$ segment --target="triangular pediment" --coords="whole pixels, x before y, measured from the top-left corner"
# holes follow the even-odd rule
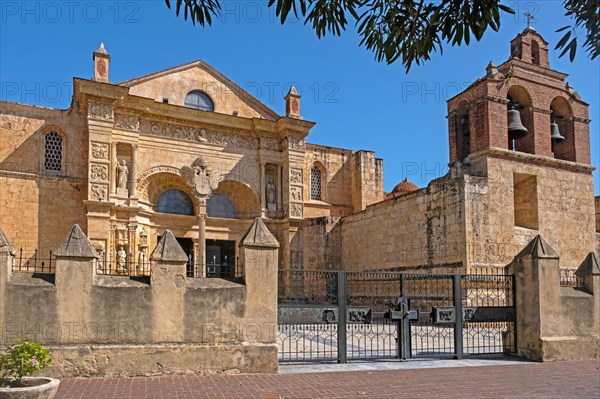
[[[119,86],[128,87],[131,95],[154,99],[158,102],[168,101],[168,105],[185,106],[185,99],[188,93],[195,91],[200,91],[206,93],[214,104],[214,112],[224,114],[250,118],[260,118],[270,120],[278,120],[280,116],[246,91],[204,61],[200,60],[164,70],[120,83]]]

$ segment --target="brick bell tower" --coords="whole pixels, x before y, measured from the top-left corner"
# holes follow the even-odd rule
[[[533,28],[528,27],[510,42],[511,57],[498,67],[491,61],[486,70],[486,75],[475,82],[464,91],[448,101],[448,112],[450,155],[451,163],[464,160],[469,155],[486,148],[498,148],[584,164],[590,164],[590,147],[588,106],[564,79],[569,76],[550,68],[548,57],[548,44]]]
[[[510,42],[510,59],[498,66],[490,62],[484,75],[464,91],[448,101],[448,114],[451,169],[450,176],[456,179],[462,198],[466,246],[464,263],[471,267],[505,267],[532,240],[539,234],[560,256],[561,268],[576,270],[596,246],[593,169],[590,163],[590,142],[588,104],[582,101],[565,80],[567,75],[550,68],[548,57],[548,43],[533,29],[528,27]]]

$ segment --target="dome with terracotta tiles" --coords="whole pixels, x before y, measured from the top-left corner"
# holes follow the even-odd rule
[[[391,194],[403,194],[415,191],[419,189],[419,187],[406,179],[404,179],[404,180],[395,186]]]

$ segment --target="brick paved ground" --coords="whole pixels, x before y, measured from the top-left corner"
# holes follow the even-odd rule
[[[223,375],[203,377],[196,376],[120,379],[68,379],[62,381],[57,398],[253,398],[270,399],[293,398],[466,398],[576,398],[600,399],[600,361],[571,362],[475,367],[427,369],[416,369],[266,375]]]

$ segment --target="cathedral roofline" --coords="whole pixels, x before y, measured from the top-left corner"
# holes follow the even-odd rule
[[[132,87],[138,84],[143,83],[156,78],[196,67],[201,68],[222,82],[243,99],[260,110],[272,119],[276,120],[281,116],[275,112],[224,75],[203,60],[197,60],[191,62],[152,73],[148,74],[132,79],[118,83],[117,86],[128,87]]]

